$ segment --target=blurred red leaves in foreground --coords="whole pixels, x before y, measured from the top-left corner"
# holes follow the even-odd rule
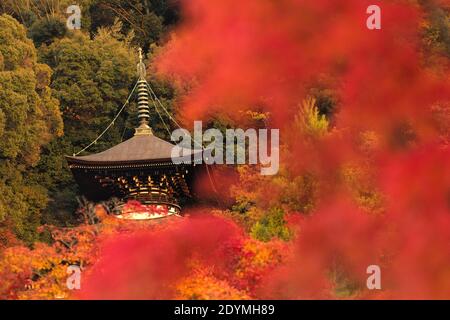
[[[250,239],[242,233],[238,227],[228,219],[192,212],[193,216],[166,230],[119,236],[108,242],[103,251],[103,258],[91,270],[81,297],[86,298],[136,298],[140,299],[183,298],[250,298],[297,299],[353,297],[372,299],[426,299],[430,298],[447,299],[450,286],[450,250],[450,224],[448,187],[450,178],[449,154],[448,149],[422,148],[412,153],[393,156],[380,165],[380,187],[387,196],[384,214],[371,214],[359,208],[343,194],[333,201],[328,201],[311,216],[301,218],[294,212],[289,220],[296,233],[293,243],[278,241],[264,243]],[[367,267],[374,264],[381,266],[383,290],[371,291],[366,288]]]
[[[347,284],[358,283],[358,290],[364,291],[367,265],[374,264],[382,266],[385,292],[380,293],[363,293],[365,297],[408,298],[448,298],[450,290],[450,196],[448,136],[449,60],[444,56],[432,57],[424,51],[421,36],[421,26],[427,14],[423,6],[414,1],[377,1],[382,10],[382,29],[375,31],[365,28],[366,9],[373,1],[290,0],[272,1],[214,1],[200,0],[183,2],[187,15],[183,24],[159,58],[159,71],[186,82],[195,79],[196,84],[181,102],[181,114],[187,124],[194,120],[208,119],[216,113],[225,114],[240,124],[239,114],[244,109],[253,109],[270,113],[269,125],[281,129],[282,165],[295,176],[305,171],[314,171],[323,185],[317,212],[303,220],[296,240],[294,262],[279,271],[279,282],[274,274],[270,275],[273,291],[269,296],[295,298],[330,297],[330,272],[346,280]],[[330,133],[310,144],[299,131],[291,130],[297,104],[309,94],[308,87],[322,80],[324,74],[333,79],[330,83],[337,94],[339,102]],[[350,196],[338,174],[349,162],[368,167],[374,186],[382,195],[383,209],[374,215],[345,200]],[[436,113],[441,122],[437,126]]]
[[[295,113],[295,107],[305,96],[307,86],[326,74],[336,77],[335,85],[342,101],[342,125],[358,125],[366,128],[389,127],[397,121],[426,114],[427,105],[448,97],[448,74],[438,76],[423,68],[420,59],[418,26],[423,13],[413,1],[379,1],[382,11],[382,29],[375,31],[366,29],[366,8],[373,2],[362,0],[334,1],[327,0],[237,1],[216,1],[198,0],[183,2],[187,13],[183,24],[158,60],[160,71],[188,81],[194,79],[198,85],[193,88],[186,97],[184,107],[180,113],[190,123],[194,120],[206,119],[215,113],[223,113],[236,118],[241,110],[250,107],[257,107],[270,112],[274,127],[286,128]]]
[[[204,217],[202,218],[192,218],[180,224],[168,229],[155,232],[144,231],[127,235],[121,235],[105,244],[102,251],[102,259],[90,270],[90,274],[86,279],[86,284],[83,288],[81,298],[87,298],[118,299],[122,298],[133,299],[168,299],[173,297],[175,293],[175,287],[171,286],[179,279],[187,275],[189,260],[195,258],[200,260],[221,261],[217,250],[239,232],[237,227],[231,223],[212,217]]]

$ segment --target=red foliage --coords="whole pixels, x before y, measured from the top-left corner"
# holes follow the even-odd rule
[[[294,258],[290,263],[280,268],[266,280],[269,284],[261,293],[263,297],[280,298],[328,298],[335,297],[338,283],[334,283],[330,273],[337,269],[344,272],[347,281],[353,282],[361,297],[369,298],[420,299],[447,299],[450,291],[450,253],[449,249],[450,237],[449,193],[450,187],[450,155],[448,149],[428,147],[411,154],[391,158],[382,166],[381,183],[383,190],[388,196],[385,215],[369,215],[353,205],[337,200],[319,210],[314,216],[294,222],[299,228],[299,235],[296,241]],[[382,292],[370,292],[364,287],[367,278],[366,269],[369,265],[379,265],[382,269]]]
[[[330,206],[325,207],[312,217],[296,222],[299,229],[299,234],[294,245],[294,255],[288,264],[282,266],[272,273],[264,282],[268,284],[260,293],[262,297],[271,298],[294,299],[331,298],[336,296],[334,290],[337,284],[331,275],[334,272],[343,272],[349,281],[360,284],[364,284],[367,277],[366,268],[370,265],[375,264],[380,265],[381,247],[384,234],[379,232],[380,222],[378,218],[369,216],[349,203],[343,202],[337,202]]]
[[[198,83],[185,98],[182,113],[185,121],[207,119],[214,113],[225,113],[238,122],[241,108],[254,108],[271,113],[271,126],[282,128],[282,141],[288,151],[281,155],[282,164],[297,174],[306,169],[315,171],[327,192],[321,194],[321,205],[315,214],[301,223],[292,264],[285,267],[262,294],[274,297],[334,297],[337,284],[330,280],[330,272],[343,269],[347,281],[357,283],[357,291],[370,298],[378,295],[365,291],[366,267],[371,264],[382,264],[385,279],[383,297],[402,298],[447,298],[450,291],[449,258],[449,151],[439,149],[440,134],[432,119],[431,106],[448,102],[450,98],[449,59],[442,58],[438,72],[424,63],[420,40],[420,25],[424,17],[421,7],[412,1],[379,1],[382,11],[382,30],[373,31],[366,28],[366,9],[373,1],[295,0],[267,1],[183,1],[186,14],[185,21],[158,61],[160,72],[188,80],[195,79]],[[306,87],[323,73],[334,76],[340,103],[334,124],[336,131],[311,145],[304,141],[300,133],[291,131],[295,107],[306,95]],[[371,168],[387,201],[383,216],[371,216],[344,200],[347,196],[337,177],[342,166],[350,162],[370,161]],[[369,152],[362,152],[358,140],[366,130],[372,130],[380,140]]]
[[[395,228],[386,246],[393,252],[392,270],[387,273],[387,282],[392,289],[392,297],[411,298],[425,298],[448,299],[450,290],[450,229],[450,149],[436,146],[428,146],[420,149],[408,155],[402,155],[390,158],[383,167],[381,178],[385,193],[389,195],[386,219],[390,226]]]
[[[373,31],[366,28],[366,8],[373,3],[365,0],[334,1],[328,0],[235,1],[225,0],[213,1],[183,1],[185,15],[183,23],[157,60],[160,72],[187,81],[194,79],[196,84],[184,98],[180,113],[189,127],[193,120],[206,120],[215,114],[226,114],[238,124],[242,122],[241,111],[248,108],[270,113],[270,125],[281,129],[281,143],[288,146],[281,155],[281,161],[297,174],[306,168],[316,170],[322,179],[329,180],[342,164],[360,156],[354,149],[355,140],[363,130],[375,130],[379,136],[381,148],[389,153],[398,143],[399,129],[407,122],[414,126],[415,135],[422,141],[436,141],[436,129],[433,125],[429,110],[432,104],[450,99],[448,59],[444,59],[440,67],[444,72],[436,73],[424,67],[420,49],[420,25],[424,16],[419,6],[410,1],[397,0],[379,2],[382,9],[382,29]],[[300,133],[292,131],[292,120],[298,104],[307,94],[306,88],[326,73],[334,78],[333,85],[339,97],[339,111],[334,122],[338,132],[312,145],[306,144]]]
[[[296,106],[305,94],[305,84],[325,72],[330,73],[340,79],[342,84],[340,88],[345,112],[341,116],[343,122],[374,127],[390,125],[398,119],[423,115],[427,104],[449,96],[448,77],[440,78],[432,75],[421,68],[418,49],[419,41],[418,31],[420,11],[408,1],[382,1],[382,30],[374,31],[366,29],[366,8],[373,2],[364,0],[333,1],[327,0],[236,1],[224,0],[220,1],[196,0],[183,2],[186,14],[185,22],[159,60],[160,71],[190,80],[194,77],[199,84],[187,97],[181,114],[189,121],[204,119],[217,112],[226,114],[239,121],[239,111],[246,106],[261,106],[272,113],[275,125],[283,127],[292,118]]]
[[[218,218],[206,217],[193,217],[168,229],[152,232],[139,232],[129,235],[118,235],[112,240],[107,241],[102,247],[101,260],[95,264],[88,274],[80,295],[81,299],[161,299],[173,297],[175,293],[174,283],[187,274],[190,260],[194,258],[204,261],[210,261],[221,262],[217,249],[223,243],[239,234],[237,227],[231,223]]]

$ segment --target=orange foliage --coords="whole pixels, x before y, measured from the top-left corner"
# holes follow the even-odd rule
[[[230,283],[224,280],[219,280],[210,269],[209,270],[203,266],[197,266],[192,272],[192,273],[180,280],[176,285],[176,294],[175,299],[204,300],[244,300],[252,298],[244,291],[241,291],[230,285]]]

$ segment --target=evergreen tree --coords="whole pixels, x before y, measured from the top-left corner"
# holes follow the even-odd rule
[[[29,173],[32,168],[38,163],[42,146],[46,144],[54,137],[61,136],[63,127],[58,102],[52,95],[50,87],[51,69],[46,65],[38,63],[36,50],[31,40],[27,38],[25,29],[20,23],[10,16],[3,14],[0,18],[0,228],[10,224],[18,236],[29,243],[35,239],[35,230],[40,221],[40,210],[45,207],[48,200],[45,188],[34,182]]]
[[[113,30],[101,29],[93,39],[81,32],[75,32],[64,38],[57,40],[49,46],[42,46],[40,50],[41,59],[50,65],[54,71],[51,86],[55,95],[60,100],[65,128],[64,136],[53,141],[44,148],[41,160],[36,169],[37,177],[45,172],[46,179],[41,179],[41,184],[50,190],[51,200],[45,216],[46,222],[70,224],[77,204],[76,199],[77,195],[76,186],[68,167],[64,156],[76,153],[95,139],[109,124],[125,102],[136,79],[137,52],[126,40],[120,41],[116,38],[120,36]],[[91,153],[101,151],[121,142],[125,132],[128,107],[122,115],[101,139],[87,151]]]
[[[44,18],[38,20],[33,23],[29,29],[29,36],[34,42],[37,47],[39,47],[43,44],[49,45],[53,42],[55,38],[60,38],[64,37],[67,32],[66,24],[64,20],[59,18]]]

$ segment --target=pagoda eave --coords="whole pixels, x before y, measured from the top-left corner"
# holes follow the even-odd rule
[[[103,161],[90,161],[79,159],[76,157],[66,156],[69,168],[74,169],[122,169],[133,168],[160,167],[165,167],[185,165],[192,165],[194,166],[202,162],[201,160],[187,161],[182,161],[183,159],[178,160],[172,158],[160,159],[143,160],[119,161],[115,162],[109,161],[101,162]]]

